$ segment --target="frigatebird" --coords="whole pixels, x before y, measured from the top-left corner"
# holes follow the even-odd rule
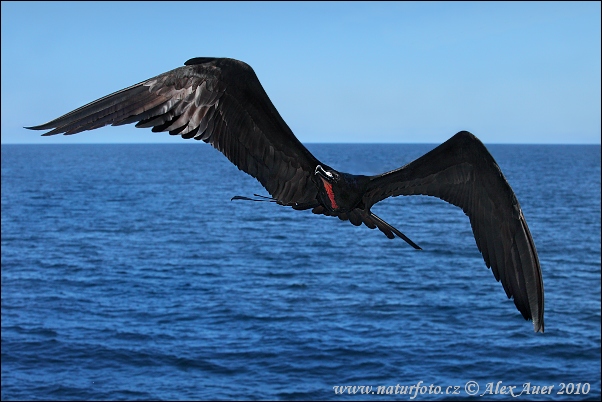
[[[388,197],[404,195],[425,195],[437,197],[461,208],[469,218],[477,245],[486,263],[525,319],[532,319],[535,332],[544,332],[544,299],[542,275],[536,248],[517,198],[494,159],[480,140],[467,131],[462,131],[421,157],[398,169],[374,176],[356,175],[339,172],[314,157],[296,137],[273,105],[252,68],[244,62],[227,58],[198,57],[189,60],[180,67],[103,97],[42,125],[27,128],[35,130],[52,130],[41,135],[48,136],[62,133],[69,135],[109,125],[117,126],[136,122],[139,128],[152,128],[153,132],[167,131],[173,135],[205,141],[223,153],[233,164],[259,181],[271,196],[265,199],[299,210],[311,209],[313,213],[334,216],[358,226],[362,223],[371,229],[377,228],[389,238],[400,237],[415,248],[420,248],[401,232],[371,212],[371,206]],[[232,199],[251,199],[238,195]]]

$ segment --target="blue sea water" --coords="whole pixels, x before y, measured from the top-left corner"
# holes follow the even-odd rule
[[[2,145],[2,305],[1,355],[2,399],[331,399],[418,400],[465,399],[478,384],[477,400],[514,399],[499,386],[514,386],[520,400],[600,400],[601,247],[600,145],[490,145],[490,149],[517,195],[539,252],[545,287],[546,334],[534,334],[531,322],[524,321],[485,265],[475,244],[468,220],[461,210],[432,197],[393,197],[374,206],[374,212],[410,237],[425,250],[417,252],[400,239],[390,240],[375,230],[269,203],[230,201],[233,195],[267,194],[260,184],[231,165],[220,153],[205,144],[188,142],[170,145]],[[396,168],[427,152],[434,145],[309,145],[311,152],[338,170],[371,175]],[[553,387],[549,396],[524,393],[525,385]],[[376,394],[378,385],[391,392],[419,385],[403,394]],[[360,388],[334,388],[342,386],[373,386],[373,394],[362,394]]]

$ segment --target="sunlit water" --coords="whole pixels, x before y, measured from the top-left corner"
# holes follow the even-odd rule
[[[272,204],[229,200],[233,195],[267,194],[262,187],[206,144],[167,145],[2,145],[2,399],[365,399],[367,395],[336,394],[333,387],[349,385],[393,386],[410,385],[458,386],[459,395],[418,394],[417,399],[465,399],[467,381],[476,381],[482,394],[489,384],[554,386],[551,396],[523,395],[520,399],[600,399],[600,146],[488,146],[519,198],[539,253],[544,278],[546,334],[534,334],[531,323],[524,321],[478,253],[467,217],[457,208],[431,197],[402,197],[387,199],[374,207],[374,212],[409,236],[425,250],[415,251],[400,239],[389,240],[378,231]],[[427,152],[433,145],[309,145],[311,152],[334,168],[354,173],[375,174],[398,167]],[[588,394],[568,395],[568,385],[588,384]],[[410,400],[410,395],[370,395],[371,399]],[[509,399],[508,395],[484,395],[482,399]]]

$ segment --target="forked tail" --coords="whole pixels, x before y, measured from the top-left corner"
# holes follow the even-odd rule
[[[354,218],[353,211],[349,212],[351,213],[338,216],[342,219],[349,220],[356,225],[360,225],[362,221],[370,228],[373,229],[376,227],[388,237],[391,239],[395,238],[395,235],[402,239],[415,249],[422,250],[421,248],[405,235],[397,229],[380,218],[373,213],[368,211],[363,211],[360,213],[356,213]],[[243,200],[261,202],[275,202],[280,204],[275,198],[254,194],[254,196],[260,198],[256,199],[243,196],[235,196],[230,199],[232,200]],[[312,208],[313,204],[294,204],[296,205],[289,205],[299,210]],[[326,215],[331,215],[321,206],[320,206],[311,211],[318,214],[322,213]],[[359,211],[357,208],[355,211]]]
[[[395,237],[388,234],[393,233],[405,241],[414,248],[418,250],[422,250],[421,248],[405,235],[397,229],[392,226],[374,214],[374,213],[370,212],[370,216],[378,228],[390,238],[394,238]]]

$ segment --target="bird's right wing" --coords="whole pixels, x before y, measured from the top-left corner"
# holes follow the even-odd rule
[[[514,298],[514,303],[525,319],[532,319],[535,331],[544,332],[544,295],[542,275],[536,249],[518,200],[494,159],[481,142],[473,135],[467,132],[461,132],[423,156],[401,168],[376,177],[369,185],[364,197],[364,202],[368,207],[390,196],[421,194],[435,196],[461,208],[469,217],[477,245],[488,267],[492,269],[496,280],[501,281],[507,295]]]
[[[136,127],[151,127],[154,132],[167,131],[171,134],[206,141],[220,151],[241,170],[256,178],[279,203],[304,208],[317,206],[317,190],[311,179],[318,161],[298,140],[276,110],[250,66],[237,60],[221,58],[195,58],[186,62],[185,66],[170,71],[109,95],[90,103],[45,124],[28,128],[38,130],[52,130],[42,135],[64,134],[69,135],[111,124],[115,126],[137,122]]]

